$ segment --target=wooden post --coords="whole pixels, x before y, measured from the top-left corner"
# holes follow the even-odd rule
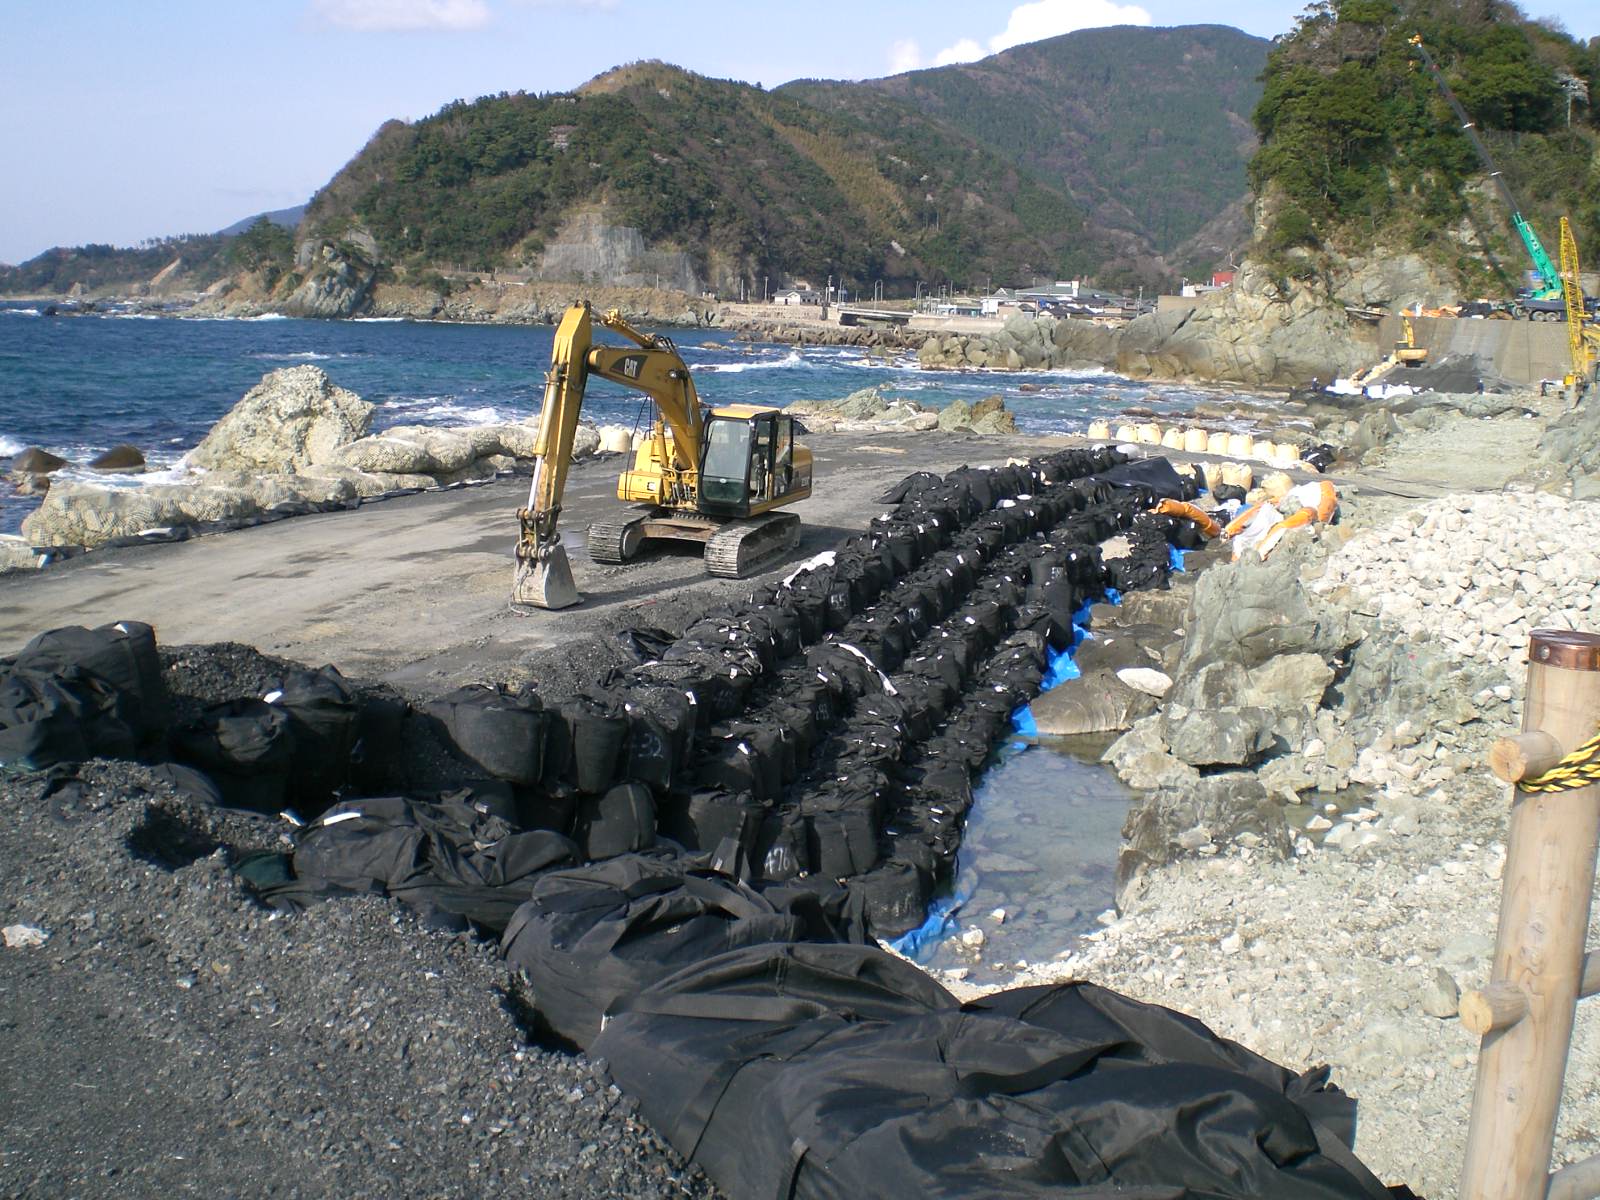
[[[1513,791],[1504,887],[1490,987],[1484,990],[1505,1002],[1494,1016],[1514,1018],[1483,1037],[1460,1192],[1461,1200],[1545,1200],[1552,1147],[1584,958],[1600,826],[1600,785],[1576,790],[1533,794]],[[1600,635],[1561,630],[1537,630],[1530,639],[1524,731],[1548,734],[1565,752],[1592,736],[1600,719]]]

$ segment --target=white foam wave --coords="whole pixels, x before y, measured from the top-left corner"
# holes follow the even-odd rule
[[[806,368],[814,366],[798,351],[791,351],[781,359],[776,361],[721,364],[708,364],[697,366],[695,370],[711,373],[724,373],[735,374],[755,370]]]
[[[411,319],[406,317],[358,317],[351,320],[361,323],[399,323]]]
[[[257,322],[285,320],[289,319],[286,315],[277,313],[265,313],[243,319],[249,321]]]
[[[518,420],[522,416],[513,410],[487,405],[465,405],[448,396],[430,396],[426,397],[398,397],[382,402],[381,407],[404,415],[405,420],[428,424],[453,425],[470,425],[495,424]]]
[[[0,315],[8,315],[29,316],[36,317],[40,315],[40,310],[35,308],[0,308]]]
[[[259,360],[266,360],[285,361],[289,360],[304,361],[317,361],[328,360],[345,356],[340,355],[321,353],[313,351],[301,351],[297,352],[263,352],[250,356]]]
[[[0,456],[11,456],[19,453],[25,448],[25,444],[7,435],[0,434]]]
[[[102,315],[115,319],[138,320],[162,320],[162,316],[158,314],[138,312],[114,312]]]

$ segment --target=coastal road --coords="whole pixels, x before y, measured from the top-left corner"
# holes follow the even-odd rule
[[[153,624],[163,644],[235,641],[312,666],[330,662],[352,677],[383,680],[410,691],[427,692],[511,674],[521,656],[616,623],[660,624],[663,602],[711,604],[749,590],[752,584],[707,577],[698,552],[673,547],[625,567],[591,564],[581,541],[589,523],[621,506],[614,493],[618,462],[579,463],[569,475],[563,522],[582,605],[560,612],[514,613],[509,607],[517,508],[526,501],[527,480],[513,478],[474,488],[402,497],[347,512],[313,515],[176,544],[98,551],[39,571],[0,576],[0,654],[10,654],[44,629],[134,619]],[[947,471],[966,462],[995,463],[1066,443],[1060,438],[975,439],[911,434],[834,434],[808,439],[817,459],[813,497],[798,507],[805,529],[801,547],[768,575],[831,546],[879,512],[877,498],[887,486],[914,470]]]

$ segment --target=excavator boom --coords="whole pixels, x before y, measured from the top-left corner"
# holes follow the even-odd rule
[[[667,338],[637,332],[615,310],[605,314],[602,324],[629,339],[636,348],[592,344],[593,320],[588,303],[571,305],[557,328],[546,382],[535,449],[536,463],[527,506],[519,511],[520,533],[517,548],[512,604],[551,609],[565,608],[580,601],[567,554],[557,527],[583,401],[589,377],[598,377],[647,394],[654,402],[672,438],[657,430],[664,447],[662,503],[693,503],[704,419],[690,372]]]

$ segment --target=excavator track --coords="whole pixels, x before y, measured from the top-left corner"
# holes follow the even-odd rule
[[[711,537],[706,544],[705,559],[708,572],[719,577],[742,578],[766,563],[798,546],[801,534],[801,522],[797,515],[790,513],[770,513],[761,516],[730,522]]]
[[[644,541],[642,526],[647,517],[637,517],[632,519],[598,522],[590,525],[587,536],[589,556],[593,562],[606,564],[622,564],[636,557]]]

